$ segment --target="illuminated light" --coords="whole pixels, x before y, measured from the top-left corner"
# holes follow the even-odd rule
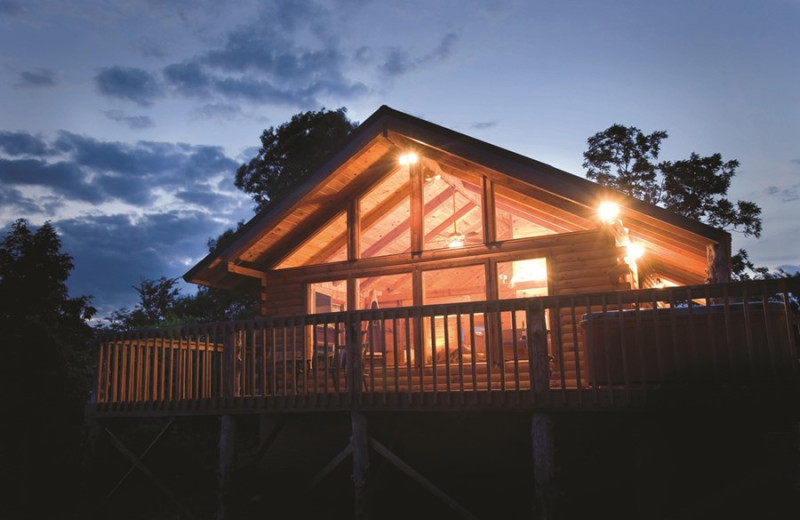
[[[413,152],[409,152],[399,156],[399,164],[403,166],[416,164],[418,160],[418,155]]]
[[[465,246],[465,236],[460,233],[454,233],[449,237],[448,242],[448,248],[459,248]]]
[[[543,257],[536,259],[522,260],[513,262],[513,275],[511,279],[511,284],[536,281],[543,281],[547,280],[547,272],[546,261]]]
[[[645,252],[645,247],[638,243],[632,243],[627,246],[627,259],[634,261],[642,257]]]
[[[602,222],[608,224],[615,222],[619,216],[620,208],[618,204],[614,202],[608,201],[604,201],[598,208],[598,214]]]

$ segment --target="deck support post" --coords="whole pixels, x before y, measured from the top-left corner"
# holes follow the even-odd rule
[[[369,464],[367,424],[365,416],[360,411],[354,410],[351,413],[351,419],[352,433],[351,438],[353,469],[354,497],[354,518],[357,520],[366,520],[368,517],[368,498],[367,489]]]
[[[233,487],[232,482],[236,464],[236,444],[237,430],[236,417],[231,415],[224,415],[220,417],[220,428],[218,474],[218,493],[217,520],[223,520],[232,518],[231,510],[233,506],[232,493]]]
[[[553,415],[548,413],[534,412],[532,418],[532,426],[531,430],[533,447],[534,484],[533,503],[533,518],[540,520],[554,520],[556,516],[556,500],[557,496],[555,482],[555,453],[554,420]]]

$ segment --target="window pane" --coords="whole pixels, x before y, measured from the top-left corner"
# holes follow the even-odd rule
[[[359,205],[359,216],[361,225],[360,252],[361,258],[367,258],[402,253],[410,250],[410,186],[408,168],[402,168],[388,176],[361,198]]]
[[[344,311],[347,310],[347,285],[346,280],[336,280],[309,284],[310,293],[309,312],[313,314]]]
[[[423,304],[453,303],[475,301],[482,301],[486,299],[485,269],[483,264],[470,266],[424,271],[423,275]]]
[[[343,212],[334,218],[321,228],[308,239],[295,251],[280,263],[276,268],[280,269],[308,265],[314,265],[347,260],[347,246],[346,213]]]
[[[438,249],[452,247],[461,247],[483,243],[482,206],[482,194],[480,186],[466,180],[450,175],[445,174],[438,177],[428,177],[423,186],[424,202],[424,249]]]
[[[529,197],[502,187],[495,187],[496,222],[497,240],[505,240],[534,237],[558,233],[553,227],[552,218],[540,209],[536,209],[536,201]]]

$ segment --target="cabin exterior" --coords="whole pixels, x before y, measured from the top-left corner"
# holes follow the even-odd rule
[[[541,462],[552,459],[547,440],[552,434],[548,411],[644,409],[676,389],[692,388],[687,402],[733,406],[743,388],[791,388],[797,396],[797,321],[790,304],[797,289],[788,279],[730,284],[730,234],[670,213],[536,161],[383,106],[355,130],[345,145],[298,187],[247,223],[228,244],[207,256],[184,276],[188,282],[227,289],[257,282],[261,291],[260,318],[246,322],[222,323],[108,336],[100,342],[95,400],[88,408],[94,417],[261,414],[349,411],[353,418],[352,454],[357,468],[366,453],[364,412],[516,410],[534,413],[534,454]],[[536,474],[538,508],[548,509],[548,464],[542,463]],[[354,469],[357,490],[365,476]]]

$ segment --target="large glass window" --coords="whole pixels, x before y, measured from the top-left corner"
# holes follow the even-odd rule
[[[371,363],[386,361],[390,366],[397,362],[403,364],[414,359],[414,352],[410,347],[409,337],[413,337],[414,325],[405,318],[370,319],[362,325],[366,352],[372,358]],[[359,309],[383,309],[397,307],[413,306],[413,294],[412,273],[405,273],[361,278],[357,280]]]
[[[485,332],[484,315],[476,314],[470,323],[469,315],[450,314],[423,318],[422,326],[425,363],[431,363],[435,358],[437,362],[445,362],[445,356],[453,357],[476,354],[476,359],[483,359],[485,355],[485,347],[484,336]],[[485,266],[482,264],[469,266],[423,271],[423,304],[441,304],[486,300]],[[470,332],[470,325],[475,328],[474,334]],[[474,337],[476,345],[470,344]]]
[[[298,248],[278,265],[278,269],[343,261],[347,259],[347,223],[346,212],[342,212],[312,235]]]
[[[548,278],[547,263],[545,258],[530,258],[497,263],[498,292],[500,299],[526,298],[546,296],[548,292]],[[503,357],[506,360],[519,359],[528,359],[527,341],[528,328],[533,324],[527,323],[526,313],[523,309],[513,312],[501,312],[499,318]],[[544,317],[545,321],[544,327],[548,329],[549,317],[547,310]]]
[[[520,238],[527,238],[558,233],[553,227],[552,217],[540,208],[536,208],[537,202],[533,199],[504,187],[496,186],[495,191],[496,223],[497,240],[501,241]]]
[[[309,305],[311,314],[315,314],[344,311],[347,310],[347,285],[346,280],[335,280],[309,284],[309,292],[310,298]]]
[[[361,227],[360,245],[362,258],[367,258],[402,253],[410,250],[410,190],[409,173],[407,168],[401,168],[386,177],[360,199],[359,206],[359,215]]]
[[[423,245],[424,249],[456,248],[483,243],[482,196],[480,185],[452,175],[440,174],[425,177],[423,189],[424,199],[423,217],[424,236]]]

